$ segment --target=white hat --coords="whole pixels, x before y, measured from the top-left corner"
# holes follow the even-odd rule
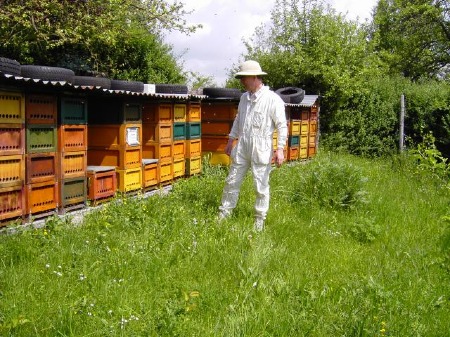
[[[253,60],[247,60],[240,65],[240,71],[235,74],[235,78],[240,78],[244,76],[258,76],[267,75],[267,73],[262,71],[261,67],[259,63]]]

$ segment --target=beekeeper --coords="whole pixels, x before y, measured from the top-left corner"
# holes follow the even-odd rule
[[[262,77],[267,74],[263,72],[258,62],[251,60],[247,60],[240,65],[240,69],[234,76],[240,80],[246,91],[241,97],[238,107],[238,111],[231,130],[225,152],[230,156],[231,162],[228,175],[224,186],[219,216],[219,220],[223,220],[231,215],[232,210],[236,207],[241,186],[247,171],[251,170],[256,193],[254,230],[261,232],[264,228],[264,224],[269,206],[269,177],[272,167],[272,159],[274,154],[274,161],[277,166],[281,166],[284,161],[284,149],[287,137],[287,126],[284,101],[278,95],[263,84]],[[273,150],[273,130],[277,130],[277,150]]]

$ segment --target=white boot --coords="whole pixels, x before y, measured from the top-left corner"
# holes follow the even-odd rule
[[[264,230],[264,219],[257,217],[255,220],[254,226],[254,230],[257,232],[260,232]]]

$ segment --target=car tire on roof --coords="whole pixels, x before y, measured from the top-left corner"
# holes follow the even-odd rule
[[[111,81],[110,79],[105,77],[87,76],[74,76],[72,84],[75,85],[84,86],[88,86],[101,87],[105,89],[110,89],[111,87]]]
[[[282,99],[285,103],[297,104],[302,102],[304,98],[306,92],[302,89],[297,87],[285,87],[279,89],[275,91]]]
[[[20,76],[21,74],[21,66],[19,62],[15,60],[3,57],[0,57],[0,72],[7,74],[16,76]]]
[[[113,90],[122,90],[134,92],[143,92],[144,90],[144,83],[139,81],[116,80],[115,80],[113,78],[111,81],[110,89]]]
[[[188,89],[186,85],[178,84],[155,84],[155,91],[156,93],[173,94],[186,94],[188,93]]]
[[[43,80],[54,81],[63,81],[72,83],[73,79],[75,75],[73,71],[69,69],[65,68],[45,66],[35,65],[21,65],[21,76],[26,78],[30,78]]]
[[[207,87],[203,89],[203,94],[209,97],[214,98],[222,98],[239,99],[242,95],[242,91],[238,89],[232,88],[221,88],[211,87]]]

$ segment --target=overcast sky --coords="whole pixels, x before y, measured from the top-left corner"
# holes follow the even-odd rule
[[[172,45],[176,56],[179,56],[184,64],[184,69],[198,73],[204,76],[212,76],[217,86],[224,86],[227,77],[228,69],[238,62],[241,55],[245,50],[243,39],[248,39],[254,32],[255,28],[265,22],[270,21],[270,13],[276,0],[184,0],[187,9],[195,11],[186,18],[189,24],[202,24],[203,28],[188,36],[178,33],[172,33],[167,36],[166,42]],[[378,0],[327,0],[339,12],[346,14],[348,18],[353,19],[359,18],[360,22],[369,17],[372,9]]]

